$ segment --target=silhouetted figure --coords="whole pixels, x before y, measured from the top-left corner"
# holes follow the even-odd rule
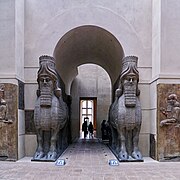
[[[87,128],[87,122],[86,119],[82,125],[82,130],[84,133],[84,137],[85,139],[88,133]]]
[[[93,130],[94,130],[92,122],[91,121],[88,127],[89,134],[90,135],[88,136],[93,138]]]
[[[107,128],[106,120],[103,120],[101,124],[102,140],[107,140],[108,139],[108,135]]]
[[[112,141],[112,136],[111,132],[112,134],[110,126],[108,121],[107,120],[106,125],[107,137],[109,141],[110,145]]]

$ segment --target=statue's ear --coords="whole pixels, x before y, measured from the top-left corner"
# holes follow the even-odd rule
[[[62,94],[62,92],[60,88],[55,89],[55,93],[54,91],[56,97],[58,97],[59,98]]]
[[[139,96],[140,95],[140,91],[137,87],[136,94],[136,96]]]
[[[115,96],[119,98],[122,94],[122,89],[118,89],[120,88],[116,89],[115,94]]]
[[[119,98],[123,93],[123,86],[121,81],[120,81],[118,89],[116,89],[115,94],[115,96]]]
[[[39,89],[36,91],[37,96],[39,97],[41,92]]]

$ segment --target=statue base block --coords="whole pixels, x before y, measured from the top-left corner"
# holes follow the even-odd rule
[[[44,162],[54,162],[59,158],[61,154],[57,156],[58,157],[53,159],[49,159],[45,157],[44,157],[40,159],[34,159],[36,158],[31,159],[31,161]]]
[[[144,162],[144,159],[134,159],[133,157],[129,156],[128,159],[120,159],[118,156],[118,155],[114,149],[109,145],[108,146],[115,156],[119,162]]]
[[[160,159],[160,162],[180,162],[180,156],[176,156],[174,157],[165,157],[162,159]]]
[[[67,148],[69,146],[67,146],[61,150],[56,157],[57,158],[51,158],[51,159],[46,157],[48,156],[46,154],[44,157],[40,158],[34,158],[34,156],[31,160],[31,161],[44,162],[55,162],[62,154]]]
[[[0,156],[0,161],[4,161],[8,159],[8,156]]]

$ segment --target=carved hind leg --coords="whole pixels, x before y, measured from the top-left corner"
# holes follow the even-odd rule
[[[125,128],[117,128],[118,132],[118,138],[120,142],[120,151],[118,155],[118,158],[121,160],[127,160],[128,158],[128,154],[126,148],[126,132]]]
[[[140,127],[141,126],[137,127],[133,130],[133,148],[132,157],[138,160],[142,160],[142,155],[140,151],[139,150],[138,145],[139,139]]]
[[[115,150],[117,149],[117,143],[118,139],[117,130],[111,126],[110,126],[112,134],[112,138],[111,143],[112,148]],[[118,148],[119,148],[119,147],[118,146]]]
[[[37,148],[33,158],[36,160],[40,160],[44,155],[43,148],[43,133],[42,129],[37,129]]]
[[[57,137],[59,130],[58,126],[56,129],[51,129],[51,136],[50,143],[50,147],[49,151],[47,155],[47,159],[52,160],[56,160],[57,158]]]

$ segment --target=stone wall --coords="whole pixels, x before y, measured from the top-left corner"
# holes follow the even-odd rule
[[[8,84],[3,83],[5,84],[0,84],[0,86],[4,85],[4,98],[2,98],[6,101],[7,105],[7,110],[6,119],[5,119],[2,121],[0,121],[0,160],[1,158],[2,157],[7,157],[7,160],[14,160],[14,161],[18,159],[18,138],[17,140],[18,134],[18,110],[17,112],[18,106],[18,85]]]
[[[161,161],[170,160],[178,160],[180,157],[180,137],[179,139],[180,131],[180,127],[178,123],[171,123],[168,125],[163,125],[161,128],[160,124],[162,121],[168,118],[173,118],[173,116],[177,113],[180,119],[180,105],[179,106],[179,111],[174,114],[171,113],[173,113],[170,108],[169,110],[168,108],[167,100],[168,96],[172,94],[176,94],[178,98],[177,100],[180,104],[180,84],[159,84],[157,87],[158,96],[157,107],[158,107],[157,112],[157,159]],[[168,110],[166,113],[167,108]],[[165,114],[163,112],[164,110]]]

